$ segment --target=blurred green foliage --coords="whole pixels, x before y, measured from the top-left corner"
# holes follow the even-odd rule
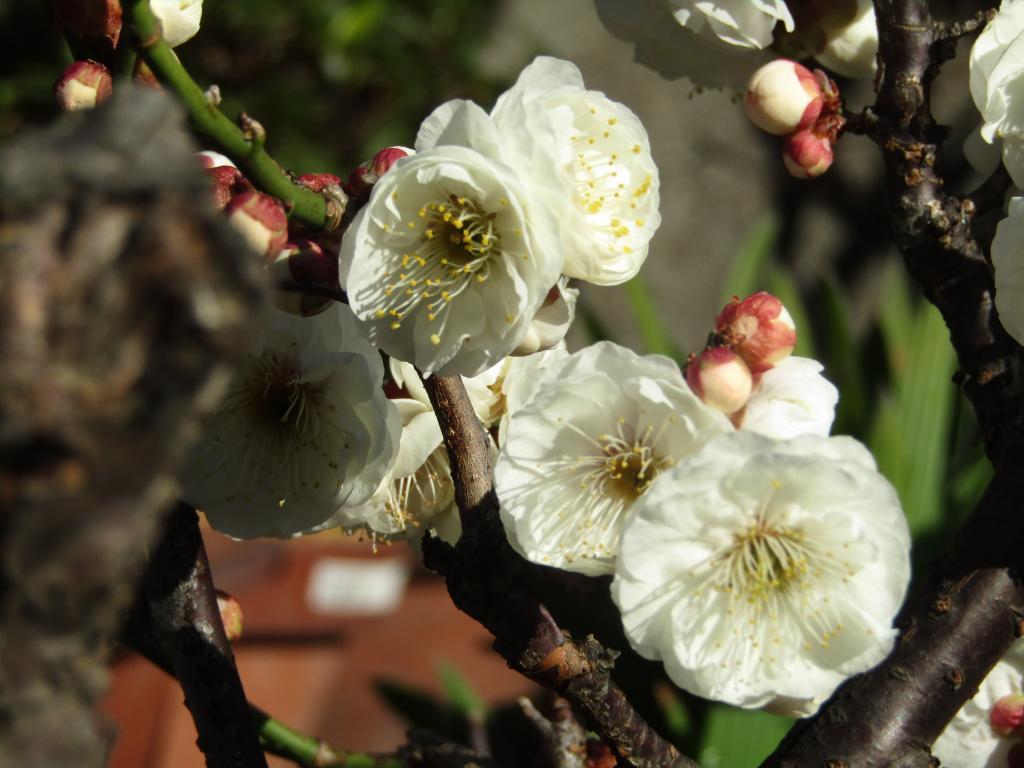
[[[439,103],[453,97],[470,98],[488,106],[507,84],[482,75],[475,61],[501,4],[462,0],[295,0],[285,3],[274,0],[217,1],[204,3],[202,30],[176,51],[201,86],[220,85],[225,113],[233,117],[243,108],[267,128],[269,149],[282,164],[298,173],[330,171],[343,176],[383,145],[412,145],[419,122]],[[0,71],[0,139],[26,125],[51,120],[58,114],[51,93],[52,84],[70,56],[56,26],[50,3],[20,1],[0,5],[0,43],[13,67]]]

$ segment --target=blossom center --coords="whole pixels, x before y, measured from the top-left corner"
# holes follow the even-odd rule
[[[320,427],[319,415],[324,398],[323,387],[316,383],[302,381],[300,362],[292,356],[271,352],[267,352],[254,360],[248,374],[241,385],[229,396],[227,403],[229,409],[244,410],[253,423],[260,425],[269,433],[290,433],[298,437],[318,434]]]
[[[439,344],[449,304],[474,283],[485,283],[490,277],[495,259],[504,253],[501,246],[502,236],[496,225],[497,214],[487,211],[477,201],[451,193],[447,198],[427,202],[418,209],[414,219],[402,222],[401,227],[415,234],[410,249],[401,256],[401,268],[386,275],[390,281],[384,289],[385,303],[376,313],[378,320],[391,316],[391,330],[399,330],[404,317],[421,305],[425,305],[428,320],[439,322],[438,333],[431,336],[433,344]]]
[[[616,496],[630,502],[642,495],[659,472],[671,464],[671,460],[656,455],[652,446],[646,442],[654,430],[650,426],[639,436],[628,442],[624,437],[620,423],[619,435],[604,434],[597,437],[602,446],[605,457],[603,465],[598,471],[603,473],[602,490],[609,495]]]
[[[804,545],[804,536],[801,531],[781,526],[773,527],[767,524],[764,518],[760,518],[743,533],[735,535],[732,547],[724,557],[724,588],[731,590],[751,604],[763,602],[774,593],[787,591],[800,585],[806,578],[808,571],[808,553]]]

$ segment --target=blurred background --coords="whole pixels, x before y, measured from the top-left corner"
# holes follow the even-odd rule
[[[735,93],[696,90],[687,80],[668,81],[633,62],[634,47],[613,37],[602,25],[591,0],[479,2],[475,0],[206,0],[201,33],[177,51],[200,85],[219,84],[229,116],[243,108],[266,126],[270,153],[296,173],[330,171],[343,176],[382,146],[412,144],[418,123],[444,99],[471,98],[487,108],[533,56],[544,52],[578,64],[588,86],[632,107],[645,124],[660,171],[662,222],[641,275],[623,287],[584,286],[570,348],[604,338],[678,359],[700,349],[727,297],[768,289],[783,298],[800,330],[798,353],[820,359],[842,395],[834,431],[867,441],[885,474],[899,490],[917,542],[915,566],[934,555],[978,497],[990,473],[977,445],[973,416],[950,381],[956,366],[943,323],[908,281],[888,239],[879,152],[863,137],[847,136],[838,144],[834,168],[813,183],[793,180],[782,170],[779,145],[746,122]],[[253,701],[288,723],[347,749],[394,749],[411,723],[472,744],[490,734],[493,750],[529,750],[530,738],[510,738],[528,726],[515,714],[514,697],[539,692],[502,664],[484,630],[454,609],[441,582],[417,566],[415,553],[397,545],[373,554],[369,545],[326,534],[294,542],[233,542],[207,530],[216,582],[241,600],[247,627],[237,650],[243,680]],[[617,673],[653,723],[707,767],[756,765],[789,727],[784,718],[708,704],[673,689],[654,666],[625,653]],[[70,57],[46,3],[0,0],[0,140],[59,118],[49,89]],[[113,766],[186,766],[202,764],[178,687],[138,658],[119,658],[107,707],[121,726]],[[980,181],[963,161],[962,142],[979,120],[968,95],[965,47],[939,78],[935,112],[953,131],[938,165],[954,188],[967,190]],[[593,616],[574,616],[571,598],[549,595],[561,623],[594,632]],[[871,102],[870,83],[839,83],[850,110]],[[601,636],[611,647],[628,648],[611,615]]]

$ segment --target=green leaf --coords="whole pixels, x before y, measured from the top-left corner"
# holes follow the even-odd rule
[[[724,305],[734,296],[745,297],[763,288],[764,275],[771,261],[776,245],[780,222],[774,214],[768,213],[761,217],[745,238],[733,260],[723,286],[720,304]]]
[[[682,360],[682,353],[672,338],[641,275],[637,275],[624,285],[638,329],[642,337],[646,353],[666,355],[678,361]]]
[[[852,331],[846,299],[832,279],[822,280],[821,301],[822,312],[819,342],[825,367],[825,376],[839,388],[840,396],[833,433],[860,436],[865,423],[867,392],[861,355]]]
[[[458,711],[468,717],[484,717],[487,713],[487,706],[474,690],[469,682],[455,665],[445,660],[439,665],[438,674],[443,689],[451,705]]]
[[[944,502],[956,390],[951,381],[956,362],[947,329],[938,311],[929,304],[921,302],[906,329],[896,327],[895,319],[882,323],[887,345],[887,356],[894,362],[890,394],[882,403],[872,428],[869,444],[883,473],[897,489],[915,539],[942,530],[944,521]]]
[[[793,720],[764,712],[745,710],[718,704],[709,708],[698,761],[703,768],[736,768],[759,765],[775,748],[792,725]]]

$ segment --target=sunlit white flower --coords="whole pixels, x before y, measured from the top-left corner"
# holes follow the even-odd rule
[[[739,428],[779,439],[787,439],[803,435],[829,435],[839,394],[835,386],[821,375],[824,366],[812,359],[790,356],[760,376],[742,413],[737,420]]]
[[[578,289],[569,287],[567,277],[563,276],[549,292],[543,304],[534,316],[527,333],[514,350],[512,354],[516,356],[525,356],[552,348],[563,341],[575,317],[576,304],[579,293]]]
[[[363,504],[343,508],[330,520],[330,525],[350,529],[367,530],[373,538],[420,537],[427,527],[433,526],[442,518],[453,516],[457,519],[449,462],[436,417],[430,407],[413,399],[393,400],[401,416],[402,430],[399,451],[394,465],[372,497]]]
[[[646,257],[650,240],[660,223],[658,170],[653,161],[646,131],[632,110],[598,92],[586,90],[580,72],[573,63],[541,55],[522,71],[515,85],[499,97],[491,116],[510,148],[522,155],[525,173],[558,219],[565,248],[564,274],[604,286],[621,283],[636,275]]]
[[[1018,188],[1024,186],[1024,79],[1020,76],[1024,68],[1024,3],[1020,0],[1003,0],[998,12],[974,42],[970,57],[970,88],[973,99],[983,118],[981,136],[990,143],[1001,137],[1003,143],[1003,162]]]
[[[876,69],[876,58],[878,47],[878,30],[872,0],[856,0],[854,12],[848,16],[849,11],[845,7],[839,13],[844,17],[839,24],[832,21],[827,10],[819,28],[826,41],[823,48],[814,54],[817,61],[824,66],[845,77],[859,79],[866,79],[874,76]]]
[[[896,633],[890,624],[902,601],[909,578],[909,533],[894,488],[878,473],[867,449],[851,438],[802,437],[780,442],[750,432],[735,431],[711,441],[699,452],[662,474],[633,508],[624,528],[612,591],[632,646],[644,657],[662,661],[675,684],[698,695],[745,707],[766,706],[807,715],[847,677],[876,665],[889,652]]]
[[[722,42],[745,48],[761,49],[771,45],[775,25],[781,21],[788,32],[793,30],[794,22],[784,0],[718,0],[711,2],[704,0],[664,0],[678,23],[700,34],[712,35]]]
[[[553,218],[503,158],[501,141],[487,114],[470,102],[448,103],[421,126],[416,155],[400,159],[374,186],[369,200],[345,234],[340,255],[340,281],[370,340],[390,355],[415,364],[420,370],[447,375],[474,375],[497,363],[519,344],[562,270],[563,257]]]
[[[202,0],[150,0],[150,6],[154,15],[159,23],[162,37],[172,48],[180,45],[193,37],[199,31],[202,12]]]
[[[1010,199],[1007,217],[1001,220],[997,226],[991,249],[995,286],[995,302],[1002,325],[1019,343],[1024,343],[1024,195]]]
[[[985,678],[974,697],[965,703],[934,744],[932,752],[945,765],[969,768],[1005,768],[1020,764],[1019,760],[1024,756],[1024,741],[1020,734],[1008,735],[993,728],[991,719],[993,708],[1005,697],[1024,693],[1024,640],[1018,640]],[[1009,760],[1010,750],[1017,748],[1017,762]]]
[[[674,17],[666,0],[595,0],[595,5],[601,20],[613,35],[635,46],[635,61],[669,79],[687,78],[696,86],[724,88],[741,93],[752,71],[770,59],[766,51],[726,44],[712,35],[699,34],[679,24]]]
[[[398,445],[400,425],[397,412],[384,396],[381,386],[383,370],[378,353],[360,338],[349,311],[338,304],[314,318],[298,318],[275,310],[264,332],[253,339],[251,351],[225,400],[204,426],[202,437],[190,455],[182,480],[182,498],[204,511],[214,528],[233,537],[292,536],[321,527],[340,507],[362,503],[371,496],[394,461]]]
[[[589,574],[611,573],[618,550],[620,531],[634,503],[663,471],[694,452],[715,434],[733,429],[724,415],[704,405],[688,388],[677,366],[666,357],[642,356],[611,343],[602,341],[548,367],[531,400],[511,416],[495,468],[495,486],[501,505],[501,516],[514,548],[532,561]]]

